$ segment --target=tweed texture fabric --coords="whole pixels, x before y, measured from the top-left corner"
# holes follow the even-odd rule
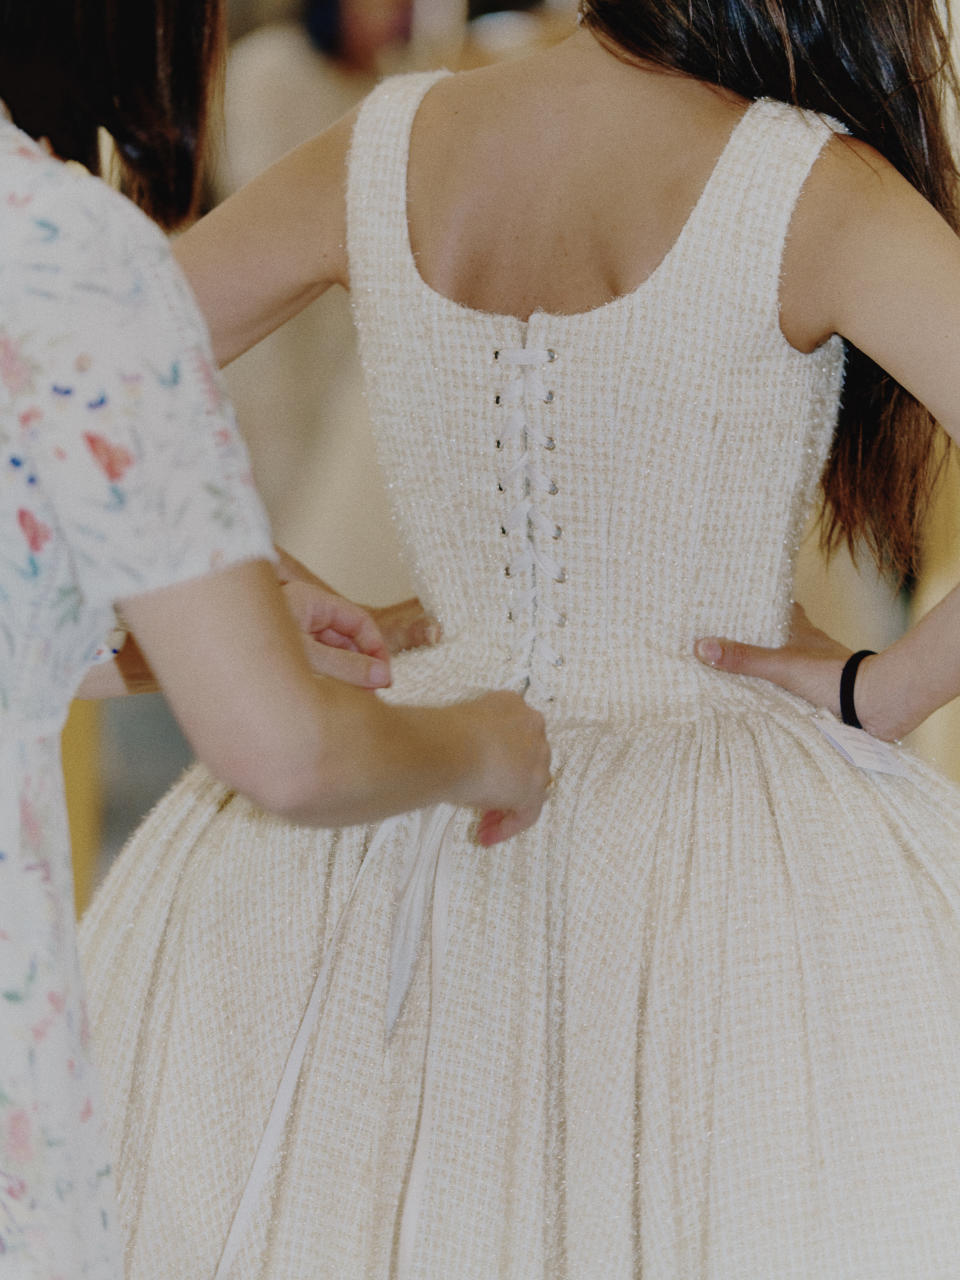
[[[585,314],[507,318],[454,304],[423,282],[410,251],[404,205],[411,120],[433,77],[388,80],[364,105],[354,133],[348,196],[351,273],[368,393],[397,522],[424,598],[444,624],[442,645],[398,660],[392,698],[439,702],[492,686],[522,689],[547,715],[558,780],[539,824],[505,847],[476,848],[467,811],[444,816],[434,892],[395,1025],[384,1013],[397,986],[394,928],[408,861],[436,814],[318,834],[267,818],[196,769],[160,804],[111,873],[83,928],[92,1017],[108,1089],[132,1280],[213,1275],[320,965],[323,1000],[266,1183],[229,1272],[233,1280],[384,1277],[423,1280],[931,1280],[957,1276],[960,1240],[960,791],[903,750],[904,777],[867,773],[846,762],[820,733],[813,708],[771,687],[704,669],[691,656],[695,636],[720,633],[774,645],[787,634],[794,552],[833,430],[843,371],[838,340],[807,356],[788,346],[777,323],[780,260],[796,199],[830,125],[768,100],[746,110],[671,252],[639,289]]]

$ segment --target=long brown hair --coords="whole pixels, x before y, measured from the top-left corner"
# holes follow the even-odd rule
[[[0,92],[17,124],[35,138],[46,137],[59,157],[78,160],[96,174],[100,169],[98,129],[103,127],[115,141],[125,191],[160,222],[174,227],[194,209],[200,182],[200,166],[208,112],[210,78],[222,48],[223,0],[0,0]]]
[[[830,115],[845,125],[852,135],[874,146],[957,230],[957,169],[945,121],[948,100],[957,103],[957,81],[937,0],[582,0],[583,21],[613,53],[689,74],[752,99],[767,96]],[[846,377],[836,436],[821,480],[825,503],[821,540],[830,551],[845,541],[854,552],[863,539],[882,568],[901,581],[917,571],[921,526],[943,456],[931,413],[864,354],[848,343]]]

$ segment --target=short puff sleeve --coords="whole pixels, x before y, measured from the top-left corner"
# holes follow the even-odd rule
[[[17,256],[34,287],[19,289],[26,360],[32,362],[30,403],[21,402],[22,445],[73,558],[77,580],[89,605],[100,605],[194,578],[243,560],[274,557],[267,518],[252,481],[249,460],[213,358],[207,329],[187,284],[161,232],[131,204],[96,180],[71,174],[67,199],[61,190],[51,208],[34,212],[33,224],[45,226],[46,241]]]

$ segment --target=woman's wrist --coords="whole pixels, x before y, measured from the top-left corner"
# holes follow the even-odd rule
[[[854,689],[854,698],[858,717],[864,730],[872,736],[885,741],[897,741],[919,725],[931,710],[913,706],[913,692],[910,682],[898,668],[897,655],[882,651],[863,660],[860,664]]]

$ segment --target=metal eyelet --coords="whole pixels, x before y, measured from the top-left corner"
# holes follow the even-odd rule
[[[498,362],[500,355],[500,350],[498,349],[493,351],[493,359]]]
[[[556,351],[552,349],[548,349],[546,353],[547,360],[550,364],[557,360],[557,355]]]
[[[559,524],[556,525],[552,534],[552,537],[555,541],[560,539],[562,535],[562,528]]]
[[[549,486],[546,492],[551,496],[555,496],[560,491],[555,481],[551,481]]]
[[[506,618],[510,623],[514,622],[514,615],[512,610],[507,612]]]
[[[547,451],[553,451],[556,447],[556,443],[553,437],[548,437],[544,443],[543,447]]]
[[[494,399],[495,405],[499,406],[501,403],[501,397],[498,393]]]
[[[502,451],[503,446],[501,439],[496,439],[495,446],[498,451]]]
[[[510,578],[512,577],[512,573],[509,565],[504,567],[504,573],[505,577]]]
[[[553,390],[547,390],[543,398],[543,403],[548,404],[554,402],[555,394]]]
[[[556,668],[562,668],[565,664],[565,658],[561,655],[554,660],[553,665]]]
[[[554,579],[555,583],[562,584],[567,581],[567,573],[565,568],[561,568]]]
[[[497,489],[499,493],[503,493],[504,492],[504,488],[502,484],[498,480],[497,485]]]
[[[556,618],[555,625],[559,628],[564,628],[567,624],[567,617],[564,613],[560,613]]]
[[[500,533],[503,537],[507,535],[507,530],[505,526],[501,525],[500,528]]]

